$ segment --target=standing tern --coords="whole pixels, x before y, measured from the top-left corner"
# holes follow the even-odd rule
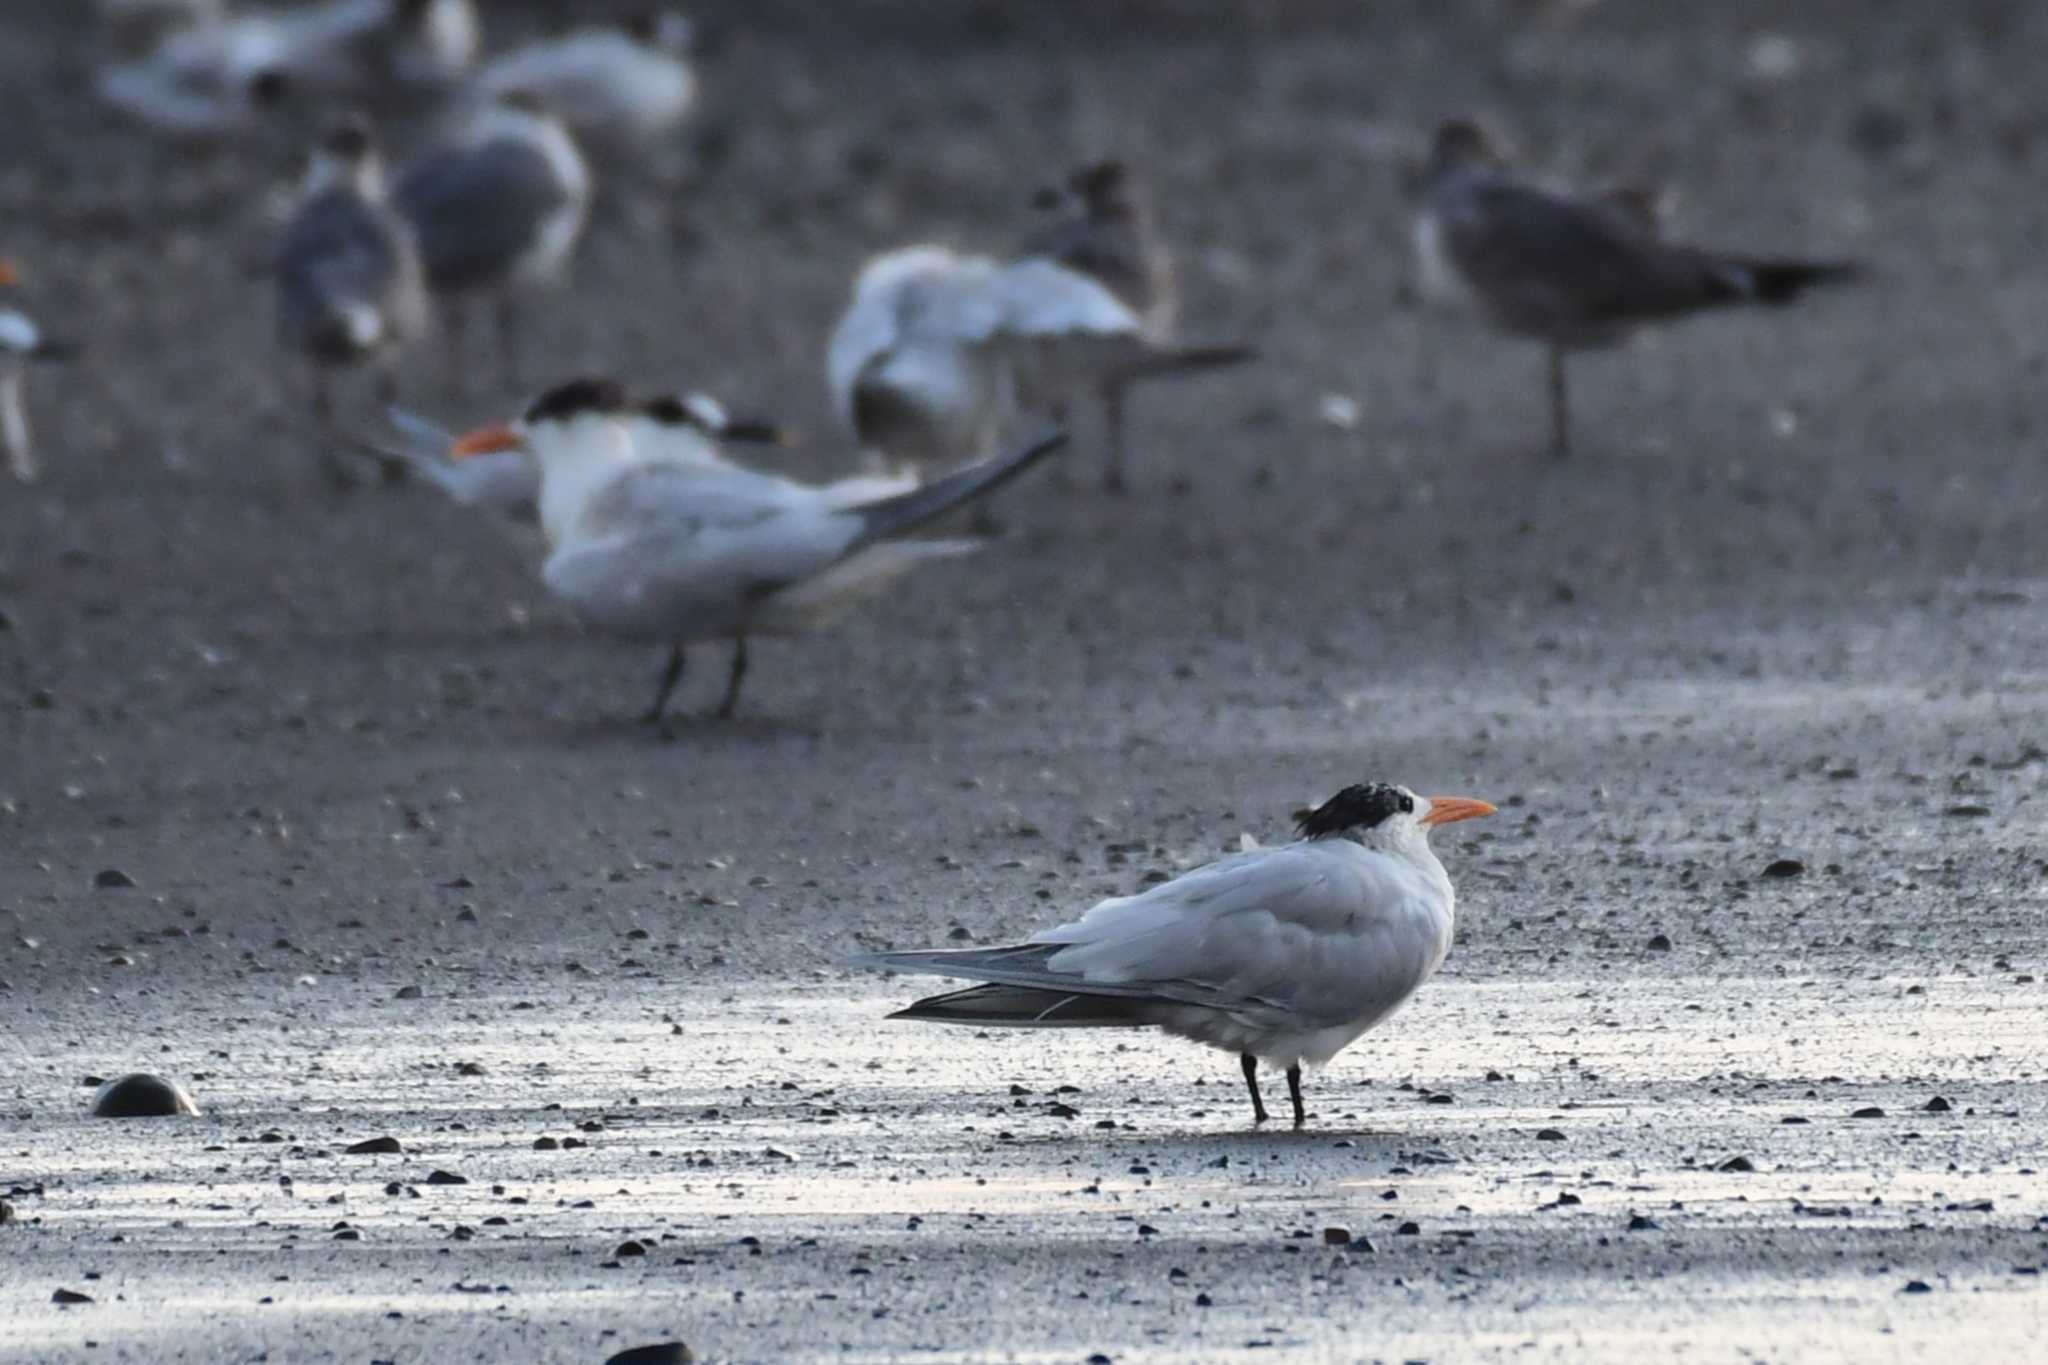
[[[1114,492],[1126,488],[1124,404],[1128,387],[1140,380],[1237,364],[1255,357],[1251,348],[1237,345],[1182,346],[1173,341],[1178,297],[1171,257],[1155,225],[1149,199],[1122,161],[1106,160],[1080,166],[1061,186],[1043,188],[1034,201],[1040,217],[1020,243],[1022,258],[1046,260],[1104,285],[1133,315],[1146,348],[1138,355],[1096,354],[1095,363],[1046,381],[1048,391],[1040,396],[1058,411],[1073,390],[1093,391],[1102,406],[1108,448],[1105,487]]]
[[[1268,1119],[1256,1079],[1259,1061],[1286,1071],[1296,1129],[1305,1123],[1300,1069],[1320,1065],[1394,1012],[1438,969],[1452,943],[1454,892],[1448,874],[1427,843],[1431,828],[1496,813],[1487,802],[1457,797],[1420,797],[1405,787],[1375,784],[1348,786],[1299,821],[1297,841],[1229,856],[1137,895],[1104,899],[1078,919],[1001,948],[889,952],[858,957],[856,965],[963,978],[988,983],[919,1000],[889,1017],[982,1026],[1156,1028],[1239,1055],[1257,1124]]]
[[[417,232],[430,288],[447,301],[446,320],[451,348],[451,379],[459,383],[462,374],[460,305],[464,295],[487,292],[497,296],[501,376],[507,388],[517,388],[517,293],[558,280],[585,226],[592,182],[585,159],[559,118],[530,92],[510,91],[467,114],[450,140],[405,167],[395,187],[395,200]]]
[[[26,406],[26,370],[30,363],[64,358],[72,348],[47,338],[29,314],[8,301],[20,285],[20,274],[11,262],[0,259],[0,454],[4,454],[11,474],[20,482],[32,482],[39,473]]]
[[[1548,352],[1552,455],[1569,454],[1568,352],[1617,346],[1641,327],[1733,305],[1787,305],[1813,286],[1851,278],[1860,272],[1856,264],[1739,256],[1668,242],[1660,238],[1655,215],[1634,199],[1617,195],[1568,196],[1514,178],[1485,130],[1468,119],[1451,119],[1438,126],[1425,176],[1415,238],[1422,288],[1435,302],[1470,305],[1499,332],[1541,340]]]
[[[425,329],[429,304],[419,252],[409,225],[388,203],[381,162],[369,125],[362,117],[348,114],[328,127],[314,150],[296,208],[279,245],[275,265],[278,328],[281,342],[310,362],[314,416],[328,436],[333,416],[328,372],[335,368],[374,364],[387,398],[394,380],[390,366],[406,343]],[[330,470],[339,477],[344,471],[330,462]]]
[[[539,515],[550,551],[541,572],[545,584],[595,626],[629,638],[667,643],[670,650],[647,721],[660,724],[691,643],[730,638],[735,649],[719,716],[732,714],[746,670],[749,636],[799,633],[819,627],[922,562],[977,550],[982,541],[912,539],[910,534],[1016,476],[1065,442],[1061,433],[1042,437],[1000,458],[973,465],[930,485],[851,504],[833,491],[730,465],[646,462],[634,450],[633,407],[615,382],[587,379],[568,382],[544,394],[514,423],[482,427],[460,438],[450,452],[458,459],[515,448],[529,453],[541,472]]]

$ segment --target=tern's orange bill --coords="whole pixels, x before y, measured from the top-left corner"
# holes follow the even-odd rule
[[[1497,812],[1497,807],[1485,801],[1469,798],[1446,796],[1429,797],[1430,809],[1420,822],[1428,827],[1490,816]]]
[[[479,427],[460,436],[451,447],[449,454],[452,459],[461,459],[484,454],[519,449],[523,443],[519,433],[506,423],[493,423]]]
[[[18,286],[20,282],[19,272],[12,261],[0,259],[0,286]]]

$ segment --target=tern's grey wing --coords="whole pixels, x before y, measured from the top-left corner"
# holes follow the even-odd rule
[[[446,149],[428,154],[405,169],[394,190],[395,201],[414,227],[430,285],[438,291],[460,291],[498,283],[538,241],[547,218],[572,201],[543,151],[516,138],[497,138],[472,147]]]
[[[1637,216],[1610,202],[1575,200],[1494,176],[1452,175],[1432,189],[1430,208],[1439,221],[1450,260],[1486,311],[1504,328],[1566,343],[1599,341],[1632,325],[1732,301],[1746,293],[1742,283],[1708,253],[1662,241]]]
[[[343,360],[412,327],[404,296],[409,285],[416,287],[403,227],[352,190],[337,188],[309,198],[292,220],[278,248],[276,267],[280,332],[293,343]]]

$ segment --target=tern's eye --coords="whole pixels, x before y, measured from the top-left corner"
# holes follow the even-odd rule
[[[1399,808],[1404,813],[1412,813],[1414,809],[1414,799],[1410,796],[1405,794],[1400,797]]]

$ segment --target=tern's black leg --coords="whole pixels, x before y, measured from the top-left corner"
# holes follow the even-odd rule
[[[1250,1053],[1241,1054],[1241,1066],[1254,1108],[1254,1124],[1262,1124],[1268,1121],[1269,1116],[1263,1104],[1257,1080],[1257,1058]]]
[[[319,455],[322,467],[330,483],[338,490],[348,490],[356,484],[355,474],[337,448],[334,429],[334,406],[330,382],[326,368],[316,362],[310,370],[311,387],[310,404],[313,417],[318,429]]]
[[[518,350],[518,311],[517,302],[512,292],[508,290],[500,294],[497,310],[497,320],[501,386],[509,393],[516,393],[522,388]]]
[[[1299,1064],[1288,1067],[1286,1075],[1293,1112],[1294,1126],[1297,1130],[1305,1126],[1305,1113],[1301,1085],[1302,1072]]]
[[[745,634],[741,632],[734,635],[734,648],[727,689],[716,713],[719,718],[729,718],[734,712],[748,665],[747,646]]]
[[[1563,459],[1570,455],[1569,424],[1569,408],[1566,369],[1566,352],[1563,347],[1554,345],[1549,348],[1549,394],[1551,410],[1551,453],[1554,458]]]
[[[684,671],[685,656],[683,646],[679,643],[673,645],[659,682],[654,702],[643,718],[644,723],[659,725],[662,721],[668,700]]]
[[[1104,480],[1104,491],[1119,493],[1126,492],[1124,422],[1124,384],[1113,380],[1102,385],[1101,399],[1105,420],[1107,451],[1107,463]]]

